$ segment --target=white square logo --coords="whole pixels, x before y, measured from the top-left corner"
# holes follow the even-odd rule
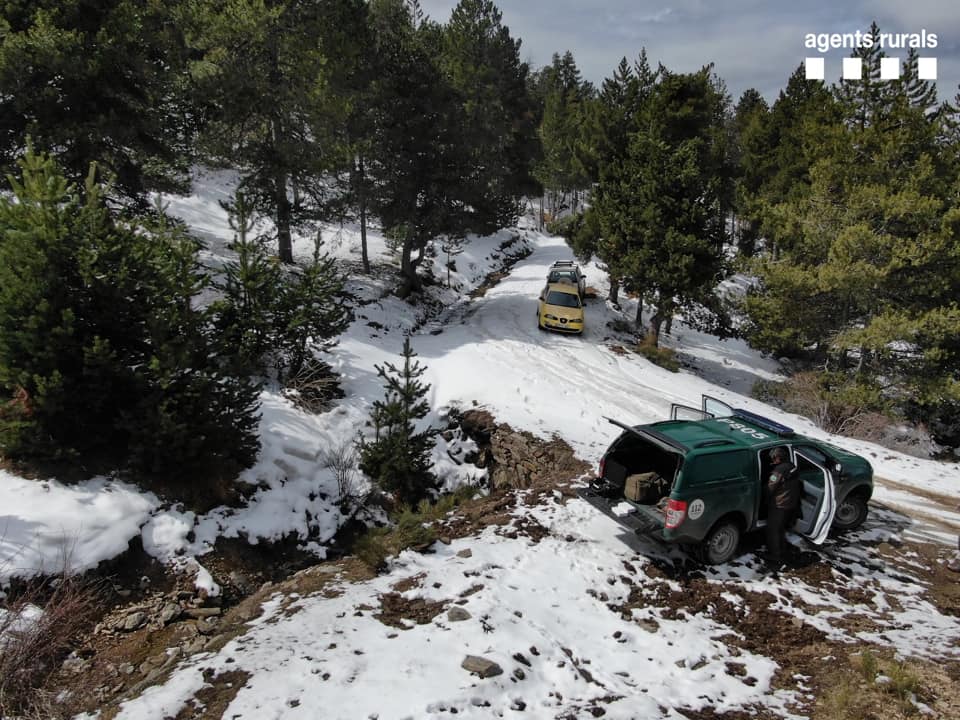
[[[842,78],[845,80],[862,80],[862,58],[843,58],[842,69]]]
[[[880,80],[894,80],[900,77],[900,58],[884,57],[880,59]]]
[[[917,68],[918,72],[918,78],[921,80],[937,80],[937,58],[933,57],[920,57],[918,60],[918,64]]]
[[[805,72],[807,80],[824,80],[825,76],[825,67],[824,58],[820,57],[807,57],[805,60]]]

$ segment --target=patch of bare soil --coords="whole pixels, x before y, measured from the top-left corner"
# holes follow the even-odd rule
[[[422,582],[425,577],[425,573],[419,573],[419,574],[404,578],[392,584],[392,589],[399,593],[403,593],[422,586]]]
[[[411,628],[409,621],[419,624],[428,624],[439,614],[443,611],[445,603],[441,601],[431,601],[421,597],[409,599],[396,592],[389,592],[380,596],[381,607],[379,612],[373,616],[383,624],[406,630]]]
[[[174,720],[203,720],[222,717],[224,712],[240,690],[251,676],[248,672],[236,670],[225,672],[215,675],[211,669],[206,669],[203,673],[206,685],[195,694],[191,703],[187,704],[176,716]]]

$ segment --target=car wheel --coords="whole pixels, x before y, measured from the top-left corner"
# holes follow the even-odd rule
[[[739,546],[740,534],[739,526],[735,522],[728,520],[719,523],[712,529],[701,545],[701,555],[704,562],[712,565],[725,563],[734,557]]]
[[[854,530],[864,523],[868,513],[868,508],[866,499],[859,495],[848,495],[842,502],[838,504],[835,514],[832,527],[841,532]]]

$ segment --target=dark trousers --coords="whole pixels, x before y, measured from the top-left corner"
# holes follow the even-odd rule
[[[771,503],[768,509],[766,531],[766,542],[768,558],[773,561],[780,561],[783,556],[783,551],[786,544],[786,526],[788,517],[792,514],[792,510],[782,509]]]

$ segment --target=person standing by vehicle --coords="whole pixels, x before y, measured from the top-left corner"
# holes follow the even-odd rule
[[[783,447],[776,447],[771,452],[771,459],[774,465],[767,483],[768,501],[766,534],[767,564],[774,569],[780,568],[783,561],[783,552],[786,541],[786,526],[793,518],[800,501],[800,482],[794,465],[790,462],[787,450]]]

